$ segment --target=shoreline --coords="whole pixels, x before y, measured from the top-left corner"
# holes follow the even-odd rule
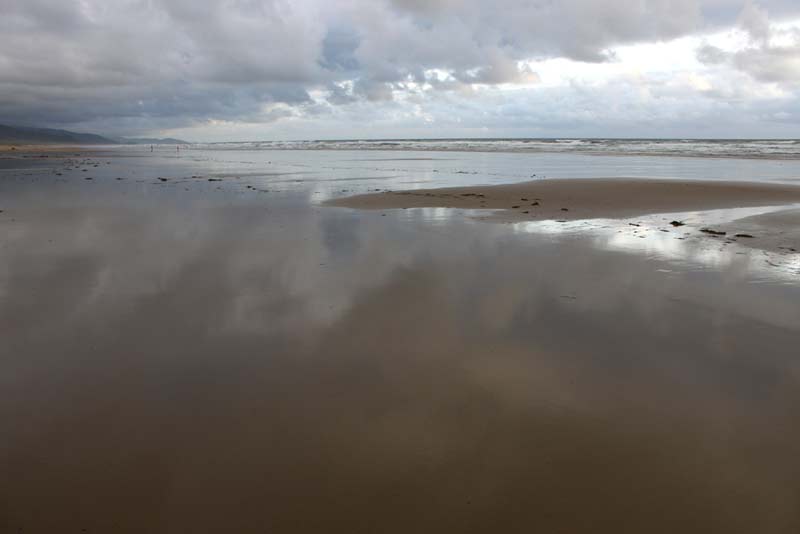
[[[405,152],[481,154],[522,154],[539,155],[550,154],[605,157],[650,157],[692,159],[766,161],[800,161],[800,155],[784,154],[759,155],[755,154],[701,154],[646,151],[623,151],[559,150],[508,148],[486,148],[432,147],[364,146],[351,147],[345,146],[292,146],[224,147],[229,144],[236,145],[240,142],[221,142],[217,143],[187,143],[185,150],[219,149],[225,151],[295,151],[324,152]],[[22,152],[48,152],[78,149],[86,150],[93,149],[107,150],[127,146],[149,146],[145,144],[139,145],[48,145],[0,143],[0,153],[17,151]],[[272,142],[241,142],[258,144]]]

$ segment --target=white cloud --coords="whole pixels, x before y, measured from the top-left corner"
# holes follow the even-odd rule
[[[700,61],[708,65],[728,65],[750,75],[753,79],[767,83],[773,83],[787,87],[796,87],[800,82],[800,21],[773,23],[766,10],[755,4],[748,3],[737,20],[743,36],[739,36],[739,45],[727,49],[704,42],[698,49],[697,56]]]

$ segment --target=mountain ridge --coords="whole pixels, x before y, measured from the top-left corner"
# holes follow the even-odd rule
[[[163,144],[189,144],[184,141],[172,138],[131,138],[104,136],[92,133],[83,133],[60,129],[42,128],[6,125],[0,123],[0,144],[66,144],[89,145],[115,145],[126,144],[130,145]]]

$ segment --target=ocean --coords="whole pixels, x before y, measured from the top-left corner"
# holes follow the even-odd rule
[[[769,140],[683,139],[583,139],[563,138],[541,139],[397,139],[375,140],[322,140],[216,143],[199,145],[208,148],[238,150],[381,150],[431,151],[541,153],[569,153],[607,155],[633,155],[765,159],[800,159],[800,140],[778,139]]]

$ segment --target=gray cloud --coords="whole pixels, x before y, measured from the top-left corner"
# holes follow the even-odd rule
[[[728,64],[760,81],[792,86],[800,83],[800,30],[793,28],[786,30],[776,29],[770,20],[768,12],[757,4],[748,3],[742,11],[738,19],[738,26],[748,34],[750,42],[745,48],[735,52],[728,52],[704,43],[697,51],[698,60],[707,65],[721,65]],[[773,44],[777,40],[782,44]]]
[[[590,62],[609,61],[609,48],[621,44],[662,40],[740,24],[761,42],[733,58],[708,48],[698,54],[704,63],[728,63],[763,80],[796,81],[800,75],[796,47],[770,47],[762,35],[771,30],[765,13],[776,19],[800,14],[800,7],[795,0],[766,0],[756,7],[739,0],[577,0],[546,1],[508,0],[503,3],[474,0],[195,0],[0,0],[0,122],[50,126],[100,126],[110,133],[134,133],[202,124],[211,119],[267,123],[289,115],[325,115],[340,106],[391,103],[399,90],[410,103],[434,97],[413,89],[411,82],[424,83],[435,91],[469,93],[471,84],[491,85],[536,80],[536,74],[518,62],[525,59],[561,57]],[[327,95],[327,107],[313,101],[309,93]],[[447,73],[444,79],[430,76],[432,71]]]
[[[700,62],[707,65],[720,65],[726,63],[732,55],[718,47],[706,43],[697,48],[697,57]]]
[[[3,1],[0,22],[0,119],[10,122],[67,124],[126,117],[151,118],[154,123],[179,125],[206,119],[258,119],[265,104],[280,102],[299,105],[308,101],[307,87],[322,77],[316,61],[325,27],[312,21],[311,14],[300,6],[276,0],[267,2],[213,0],[199,4],[185,0],[88,2],[43,0]]]
[[[733,55],[734,65],[741,70],[750,74],[758,80],[783,84],[800,84],[800,38],[793,46],[751,48]]]

